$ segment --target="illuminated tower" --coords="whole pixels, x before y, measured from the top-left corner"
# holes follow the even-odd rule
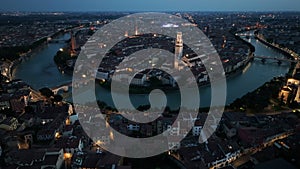
[[[183,47],[182,33],[183,32],[179,32],[177,33],[176,44],[176,48],[178,46],[179,47]]]
[[[177,35],[175,47],[174,63],[174,68],[178,70],[180,70],[180,66],[179,65],[182,58],[183,52],[183,47],[182,32],[178,32]]]
[[[76,54],[76,50],[75,52],[76,46],[76,38],[74,33],[73,32],[72,30],[70,34],[71,38],[71,56],[77,55]]]
[[[139,34],[138,30],[138,26],[136,24],[135,29],[135,35],[138,35]]]
[[[139,21],[135,20],[134,31],[134,35],[136,36],[140,34],[138,28],[138,22]]]

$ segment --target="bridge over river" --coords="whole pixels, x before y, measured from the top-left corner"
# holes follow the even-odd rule
[[[262,62],[265,62],[267,60],[273,60],[277,61],[278,64],[281,64],[283,62],[287,62],[296,63],[299,61],[297,60],[287,58],[283,58],[272,56],[252,56],[255,58],[261,59]]]

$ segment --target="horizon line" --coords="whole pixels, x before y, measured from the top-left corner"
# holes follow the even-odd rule
[[[272,12],[300,12],[300,8],[299,10],[205,10],[163,10],[139,10],[126,10],[122,11],[118,10],[98,10],[100,11],[94,10],[51,10],[40,10],[42,11],[36,10],[0,10],[0,13],[7,13],[11,12],[11,13],[15,12],[34,13],[60,13],[83,13],[87,12],[98,13],[105,12],[124,13],[128,13],[147,12],[168,12],[166,13],[173,12],[208,12],[221,12],[226,13],[243,12],[248,13],[252,12],[253,13]]]

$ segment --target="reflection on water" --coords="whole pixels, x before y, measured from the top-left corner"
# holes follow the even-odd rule
[[[71,80],[71,77],[67,75],[62,75],[59,71],[53,59],[55,54],[60,48],[65,46],[67,44],[61,43],[50,43],[45,46],[41,47],[38,51],[34,52],[32,56],[28,59],[22,63],[18,65],[14,73],[14,78],[21,79],[22,79],[34,88],[39,89],[46,86],[50,87],[57,86],[61,84],[65,83]],[[69,39],[69,34],[65,34],[65,35],[60,37],[59,39],[63,39],[65,40]]]

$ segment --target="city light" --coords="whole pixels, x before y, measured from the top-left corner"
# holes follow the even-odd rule
[[[204,168],[208,169],[227,168],[256,168],[262,165],[268,165],[279,159],[281,164],[287,163],[287,168],[300,168],[298,153],[299,145],[300,105],[299,12],[246,12],[198,12],[195,4],[195,12],[170,12],[168,19],[140,17],[130,22],[124,22],[110,30],[115,32],[99,38],[102,29],[122,18],[132,18],[133,12],[41,12],[4,11],[0,12],[0,17],[3,21],[0,34],[0,82],[0,130],[2,139],[0,146],[1,166],[20,168],[25,166],[32,169],[36,166],[58,168],[95,168],[103,166],[110,168],[153,168]],[[222,116],[214,116],[210,106],[214,94],[219,100],[221,90],[213,90],[211,85],[219,82],[207,73],[219,70],[224,69],[222,77],[226,77],[226,106]],[[160,155],[150,158],[130,158],[129,151],[138,152],[155,151],[161,145],[167,145]],[[137,116],[131,119],[125,116],[131,113],[130,106],[134,107],[143,116],[152,118],[151,110],[158,114],[153,116],[155,120],[145,123],[135,121]],[[166,98],[166,107],[159,112],[152,102],[164,102],[159,98],[152,99],[151,95],[157,90],[161,90]],[[190,110],[182,103],[192,104],[196,97],[191,96],[200,93],[201,105],[191,109],[196,113],[182,114]],[[195,78],[198,92],[184,92],[178,85],[192,82]],[[161,50],[171,54],[167,57],[161,52],[139,56],[139,51]],[[129,102],[123,102],[128,98],[122,91],[124,82],[129,85]],[[120,141],[120,135],[132,139],[117,148],[116,143]],[[195,38],[198,36],[187,36],[187,32],[193,32],[197,28],[204,38]],[[93,65],[99,66],[95,70],[80,61],[81,55]],[[216,50],[208,54],[197,54],[192,48],[205,52],[209,46]],[[207,134],[203,127],[210,122],[215,122],[220,119],[219,125],[210,125]],[[220,66],[211,58],[217,54],[221,62]],[[191,76],[180,76],[186,69],[192,72]],[[103,55],[89,48],[90,43],[93,48],[105,51]],[[175,22],[172,18],[183,18],[187,23]],[[105,40],[115,38],[118,42],[112,45]],[[115,99],[119,99],[124,109],[120,110]],[[184,139],[180,143],[172,137],[182,136]],[[73,82],[75,74],[84,80]],[[116,85],[120,91],[112,92],[112,84]],[[130,142],[141,139],[142,146]],[[147,28],[151,31],[156,23],[159,30],[147,32]],[[168,139],[157,140],[159,134]],[[206,141],[200,140],[208,135],[212,136]],[[145,26],[144,18],[149,21],[149,27]],[[103,56],[102,63],[98,65],[98,59]],[[167,35],[171,30],[175,30],[171,36]],[[79,104],[76,100],[83,100],[84,104]],[[150,148],[143,148],[151,144],[155,145]],[[91,98],[85,96],[92,91]],[[114,77],[118,83],[111,83]],[[168,3],[168,7],[172,8],[173,3]],[[94,84],[94,88],[89,88],[89,84]],[[96,99],[94,107],[91,99]],[[99,125],[103,118],[106,122]],[[206,46],[200,43],[208,41]],[[153,137],[153,141],[144,141]],[[130,4],[122,3],[124,7]],[[164,70],[158,70],[158,65]],[[80,89],[78,93],[73,89]]]
[[[55,138],[58,139],[61,137],[60,133],[58,132],[55,133]]]
[[[72,154],[70,153],[64,153],[64,159],[66,160],[70,160],[72,158]]]

